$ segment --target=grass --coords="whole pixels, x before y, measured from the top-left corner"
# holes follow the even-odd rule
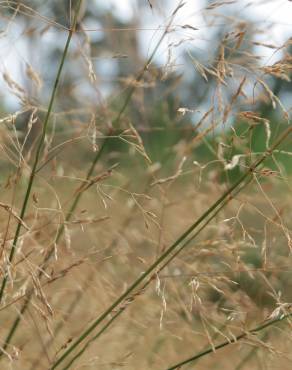
[[[65,87],[71,64],[80,58],[88,70],[84,79],[97,89],[97,79],[92,62],[93,45],[79,22],[82,0],[76,4],[75,13],[60,60],[47,110],[37,105],[25,90],[6,73],[4,78],[9,89],[23,104],[22,110],[0,119],[4,125],[1,146],[6,163],[3,177],[0,222],[2,226],[2,283],[0,293],[0,312],[3,329],[0,345],[2,366],[22,369],[117,368],[174,369],[200,362],[201,368],[230,367],[239,360],[236,368],[252,367],[256,356],[268,353],[274,363],[290,366],[286,347],[290,321],[290,272],[289,265],[291,244],[288,194],[291,190],[287,163],[280,158],[290,156],[291,130],[288,113],[261,73],[273,75],[281,68],[282,78],[289,76],[289,45],[283,45],[287,52],[277,64],[270,66],[251,63],[253,55],[247,53],[245,43],[252,42],[245,31],[218,41],[218,56],[204,65],[191,52],[191,62],[210,89],[211,107],[204,93],[204,113],[183,107],[176,89],[181,80],[173,75],[165,77],[163,68],[155,67],[154,60],[177,25],[176,20],[186,3],[177,3],[167,20],[165,28],[148,57],[122,93],[106,103],[91,106],[82,95],[74,96],[74,89]],[[18,13],[32,18],[32,22],[48,22],[51,27],[61,27],[25,5],[11,2],[9,10],[17,20]],[[273,122],[256,110],[268,101],[282,110],[285,123]],[[17,131],[14,119],[29,111],[33,112],[22,136]],[[25,151],[37,121],[36,114],[45,110],[41,132]],[[238,355],[237,350],[240,343],[259,349]],[[65,94],[72,100],[73,110],[57,111],[66,105]],[[28,69],[33,84],[40,84],[38,73]],[[148,85],[162,93],[157,101],[148,91]],[[232,361],[226,362],[219,353],[225,346]],[[184,117],[189,114],[198,119],[196,125]],[[186,24],[181,29],[194,32],[191,25]],[[174,45],[168,43],[169,56]],[[254,78],[257,83],[249,94]],[[219,4],[203,11],[213,11]],[[260,335],[268,329],[270,336]],[[235,69],[236,63],[244,68]],[[276,330],[282,321],[281,330]]]

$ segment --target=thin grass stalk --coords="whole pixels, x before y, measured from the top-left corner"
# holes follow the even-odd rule
[[[165,30],[156,45],[141,71],[136,78],[135,81],[138,82],[141,80],[145,72],[149,66],[152,62],[161,44],[168,33],[176,13],[176,9],[172,14],[171,18]],[[86,180],[90,179],[94,171],[95,167],[101,156],[106,147],[108,141],[112,134],[113,129],[110,129],[107,136],[103,141],[96,155],[93,160],[89,169],[86,176]],[[113,121],[113,125],[117,125],[119,122],[131,99],[134,92],[135,92],[136,87],[134,84],[129,91],[125,99],[124,103],[117,116]],[[79,192],[74,199],[69,210],[66,215],[65,222],[69,222],[81,198],[83,193]],[[11,329],[8,334],[4,344],[3,349],[6,349],[10,342],[20,322],[20,317],[18,316],[12,325]],[[48,253],[44,259],[43,266],[39,273],[39,277],[43,275],[42,270],[46,268],[46,264],[50,259],[54,252],[54,247]],[[28,307],[28,304],[33,294],[33,290],[29,290],[27,298],[20,311],[23,315]],[[58,242],[64,231],[64,223],[60,228],[57,235],[56,239],[56,243]],[[34,173],[37,173],[41,168],[36,168]],[[0,351],[0,357],[4,353]]]
[[[33,293],[33,289],[31,289],[28,294],[28,296],[22,306],[18,315],[13,323],[13,324],[6,338],[3,346],[3,350],[5,350],[6,350],[16,330],[18,326],[22,316],[28,307],[28,304],[31,298]],[[0,358],[4,353],[4,351],[1,351],[0,354]]]
[[[268,157],[272,154],[275,149],[287,138],[292,131],[292,127],[289,127],[263,155],[251,165],[251,167],[205,212],[160,256],[149,268],[138,277],[123,294],[110,305],[79,337],[64,353],[53,365],[51,369],[55,369],[84,339],[90,335],[93,330],[115,309],[153,272],[171,253],[175,251],[176,247],[182,243],[188,236],[220,206],[222,202],[231,197],[234,190],[248,178],[253,175],[253,171]]]
[[[22,221],[26,213],[27,208],[30,196],[36,173],[36,171],[39,161],[45,138],[50,117],[55,99],[60,80],[61,75],[70,44],[75,28],[77,21],[77,17],[81,6],[82,0],[79,0],[76,11],[73,23],[73,27],[69,31],[68,36],[61,59],[54,84],[52,92],[44,122],[42,131],[36,151],[35,157],[32,168],[29,178],[28,184],[20,214],[20,218],[18,223],[9,256],[7,263],[8,266],[5,271],[1,286],[0,293],[0,303],[1,303],[6,285],[8,280],[8,270],[13,260],[16,249],[22,225]]]
[[[82,355],[92,342],[98,339],[101,335],[126,309],[134,301],[136,297],[140,296],[145,290],[148,286],[157,276],[181,251],[183,249],[200,234],[201,231],[206,228],[206,227],[232,199],[231,197],[224,202],[222,204],[203,224],[197,231],[196,233],[183,243],[181,247],[166,261],[164,263],[157,272],[153,273],[146,283],[139,290],[139,291],[129,298],[127,299],[126,303],[118,309],[118,310],[104,326],[100,330],[97,334],[86,343],[83,347],[70,361],[62,370],[66,370],[70,368],[73,363]],[[234,197],[242,190],[242,186],[239,190],[238,188],[237,191],[233,196]],[[250,177],[249,181],[245,182],[245,186],[249,184],[252,180],[252,177]]]
[[[233,337],[213,347],[209,347],[209,348],[201,352],[200,352],[194,356],[189,358],[174,365],[166,369],[168,370],[172,370],[179,369],[183,366],[199,359],[213,352],[214,352],[214,348],[216,350],[223,348],[240,340],[246,337],[251,334],[253,334],[259,332],[267,328],[283,321],[287,319],[292,316],[292,314],[290,313],[278,318],[268,321],[263,324],[259,325],[254,328],[239,335],[234,338]]]

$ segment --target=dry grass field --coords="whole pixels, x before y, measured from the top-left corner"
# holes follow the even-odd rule
[[[44,42],[61,41],[41,73],[24,59],[21,63],[26,66],[23,85],[13,77],[13,68],[3,67],[2,78],[7,94],[17,101],[17,109],[1,106],[0,129],[0,243],[1,280],[0,285],[0,369],[30,370],[61,369],[125,369],[129,370],[214,369],[291,369],[292,267],[291,127],[289,104],[282,103],[280,91],[288,95],[291,72],[291,38],[278,46],[257,39],[262,30],[254,28],[254,24],[222,11],[237,1],[209,2],[200,10],[212,27],[214,19],[225,23],[220,37],[209,44],[214,53],[205,63],[188,48],[186,55],[199,87],[188,86],[185,78],[171,69],[176,66],[170,52],[178,46],[169,41],[165,52],[165,42],[173,33],[183,44],[196,27],[181,21],[179,16],[187,2],[177,2],[165,20],[165,29],[144,60],[136,55],[129,34],[121,32],[128,41],[107,35],[105,45],[96,45],[85,20],[94,14],[93,2],[69,1],[64,11],[71,24],[64,26],[57,1],[48,14],[45,1],[41,8],[29,1],[0,1],[1,19],[4,39],[13,33],[13,25],[19,23],[23,29],[18,37],[32,43],[46,61]],[[99,89],[104,77],[94,64],[96,49],[101,48],[120,53],[119,73],[113,82],[113,92],[101,99]],[[264,63],[252,48],[255,44],[279,54],[276,62]],[[155,15],[163,7],[159,2],[145,1],[143,9]],[[162,68],[153,61],[160,49],[170,57]],[[124,26],[114,24],[110,14],[105,14],[110,35]],[[82,10],[85,21],[80,20]]]

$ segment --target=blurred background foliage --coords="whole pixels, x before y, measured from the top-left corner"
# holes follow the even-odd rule
[[[171,25],[168,41],[161,44],[161,53],[168,54],[166,60],[158,56],[148,67],[127,109],[126,119],[119,122],[119,127],[114,128],[120,134],[130,121],[142,136],[147,154],[152,161],[172,164],[178,150],[187,142],[189,148],[186,155],[191,155],[199,162],[206,162],[218,158],[218,144],[223,143],[233,148],[225,151],[227,161],[237,154],[244,154],[245,143],[239,142],[242,134],[250,143],[250,152],[260,152],[265,149],[266,133],[263,121],[249,122],[236,115],[238,107],[255,112],[257,116],[269,120],[273,135],[278,134],[284,127],[287,120],[283,119],[283,113],[279,107],[275,108],[266,93],[258,94],[253,102],[247,103],[240,97],[232,105],[230,114],[225,124],[227,128],[222,132],[218,118],[223,114],[219,105],[231,100],[243,75],[242,68],[248,74],[262,65],[261,58],[257,57],[258,47],[256,40],[261,31],[257,25],[257,19],[250,19],[243,13],[240,18],[236,18],[238,8],[236,4],[231,10],[227,6],[222,13],[216,14],[216,28],[211,27],[215,17],[205,21],[210,28],[206,27],[208,46],[204,48],[196,47],[196,38],[202,39],[199,27],[195,24]],[[88,112],[81,112],[87,107],[94,119],[97,132],[102,135],[106,135],[108,127],[123,105],[126,97],[142,67],[146,63],[145,50],[149,54],[154,43],[149,46],[143,43],[143,31],[144,24],[143,20],[157,12],[165,27],[168,18],[163,20],[167,11],[175,8],[175,2],[151,2],[139,0],[136,4],[136,13],[122,18],[111,2],[102,5],[97,1],[85,1],[78,26],[78,36],[71,50],[72,59],[66,66],[55,110],[58,122],[54,125],[54,129],[66,136],[70,131],[72,120],[84,119]],[[17,78],[26,93],[21,98],[4,96],[3,116],[13,107],[25,111],[16,118],[16,129],[25,131],[33,107],[45,106],[56,69],[62,53],[65,37],[59,28],[69,28],[73,15],[67,12],[71,5],[74,9],[74,0],[61,1],[13,1],[2,7],[1,26],[3,30],[10,17],[15,16],[17,24],[12,26],[11,33],[16,41],[21,37],[21,45],[17,48],[27,57],[14,63]],[[289,79],[290,73],[268,74],[267,83],[273,93],[279,98],[291,96]],[[125,162],[129,146],[114,136],[107,144],[107,151]],[[204,70],[204,66],[214,71],[222,61],[222,49],[227,63],[221,68],[226,69],[226,85],[219,86],[215,75]],[[291,156],[281,156],[281,161],[287,172],[292,170]],[[195,137],[211,125],[215,126],[203,135],[204,139],[191,144]],[[28,65],[37,72],[43,81],[36,81],[28,71]],[[27,146],[31,145],[37,135],[37,129],[31,131]],[[290,55],[291,47],[287,42],[281,59]],[[251,77],[249,89],[257,89],[259,84]],[[90,153],[79,154],[85,161],[90,159]],[[78,49],[78,43],[84,44],[83,56]],[[230,145],[234,137],[234,129],[238,138],[237,143]],[[201,5],[212,7],[213,2],[204,1]],[[230,172],[231,177],[237,176],[239,168]],[[210,114],[201,122],[202,116],[211,109]],[[37,18],[36,13],[42,14],[46,19]],[[50,25],[50,18],[57,22]],[[88,80],[83,78],[87,70]],[[38,117],[44,114],[38,109]],[[71,110],[72,114],[60,114]],[[181,107],[188,109],[180,112]]]

